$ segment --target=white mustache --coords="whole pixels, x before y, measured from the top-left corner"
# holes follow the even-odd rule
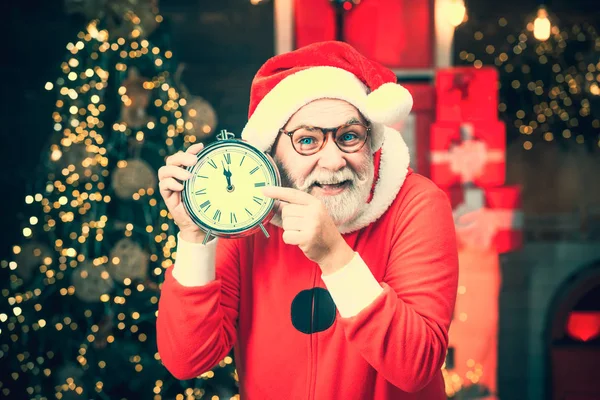
[[[310,174],[299,187],[299,189],[304,191],[306,190],[316,183],[329,185],[333,184],[337,184],[346,181],[354,182],[356,178],[356,175],[350,168],[346,167],[343,169],[335,172],[319,171],[315,171]]]

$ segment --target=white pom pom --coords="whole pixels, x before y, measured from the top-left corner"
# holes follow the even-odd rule
[[[385,83],[368,95],[367,99],[366,110],[367,116],[371,121],[380,123],[389,126],[404,120],[409,114],[413,105],[413,98],[409,91],[401,85],[389,82],[391,83]]]

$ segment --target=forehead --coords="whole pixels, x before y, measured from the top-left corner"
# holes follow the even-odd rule
[[[356,107],[342,100],[334,99],[320,99],[309,103],[300,108],[290,119],[286,125],[287,129],[300,125],[312,125],[322,127],[335,127],[346,123],[353,119],[364,121]]]

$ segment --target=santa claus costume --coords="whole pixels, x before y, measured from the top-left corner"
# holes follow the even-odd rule
[[[267,226],[270,239],[260,234],[238,239],[216,239],[204,245],[179,241],[176,264],[167,270],[159,303],[157,337],[159,353],[166,368],[178,379],[190,379],[210,370],[234,348],[242,399],[255,400],[280,399],[351,400],[416,399],[439,400],[446,399],[441,368],[446,356],[448,332],[456,297],[458,266],[454,223],[448,198],[434,183],[410,170],[408,149],[399,132],[388,126],[405,118],[412,107],[412,96],[397,82],[393,72],[365,58],[349,45],[339,42],[322,42],[271,58],[261,67],[252,83],[249,119],[241,137],[264,151],[271,149],[280,129],[297,110],[311,101],[324,98],[341,99],[355,106],[372,124],[371,148],[375,165],[375,177],[371,195],[357,217],[338,229],[355,254],[351,262],[332,274],[323,277],[319,265],[309,260],[298,246],[285,244],[282,239],[283,229],[274,222]]]

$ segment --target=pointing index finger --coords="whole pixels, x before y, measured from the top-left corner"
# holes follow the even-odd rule
[[[262,189],[263,195],[278,200],[293,204],[306,205],[311,204],[314,198],[311,195],[300,190],[286,187],[271,186],[267,186]]]

